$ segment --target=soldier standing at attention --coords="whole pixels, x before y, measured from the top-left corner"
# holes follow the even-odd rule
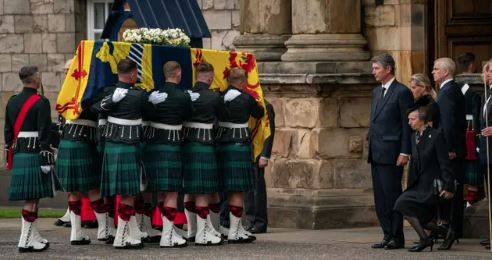
[[[36,92],[41,85],[41,76],[36,66],[26,66],[21,68],[19,75],[24,87],[20,93],[11,97],[7,103],[4,134],[5,138],[7,159],[7,168],[12,170],[9,194],[9,201],[25,201],[22,211],[22,229],[18,246],[19,252],[32,252],[43,251],[49,247],[48,241],[40,236],[37,225],[39,199],[47,197],[53,197],[52,180],[51,172],[54,162],[53,152],[49,146],[48,136],[51,123],[49,100]]]

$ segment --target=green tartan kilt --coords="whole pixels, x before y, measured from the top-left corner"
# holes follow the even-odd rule
[[[144,160],[147,184],[146,189],[147,192],[177,192],[182,190],[183,181],[182,177],[181,156],[181,149],[180,145],[156,144],[149,143],[145,145]]]
[[[100,166],[100,160],[98,154],[96,145],[88,143],[70,140],[60,140],[59,149],[56,165],[56,172],[64,191],[67,192],[84,192],[99,188],[101,179]]]
[[[248,143],[224,143],[217,146],[217,157],[220,185],[220,189],[227,192],[238,192],[250,190],[253,186],[252,157],[251,145]]]
[[[483,184],[484,180],[483,172],[481,167],[480,160],[465,160],[464,164],[465,170],[465,184],[468,184],[476,186],[481,185]]]
[[[217,166],[215,151],[215,146],[212,144],[203,144],[196,142],[186,142],[183,146],[183,185],[184,193],[191,194],[202,194],[218,192],[219,188]]]
[[[13,159],[13,168],[11,172],[11,180],[9,194],[9,200],[13,201],[38,199],[48,197],[53,197],[52,179],[51,174],[46,174],[41,171],[40,166],[40,158],[38,153],[15,153]]]
[[[140,175],[142,167],[140,147],[139,144],[129,144],[117,143],[106,141],[105,143],[102,167],[101,190],[101,196],[126,195],[135,195],[140,193]]]

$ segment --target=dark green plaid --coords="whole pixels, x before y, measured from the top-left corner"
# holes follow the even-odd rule
[[[158,144],[154,144],[148,143],[145,147],[144,163],[146,172],[147,184],[146,191],[151,192],[178,191],[182,190],[182,184],[181,151],[180,145]]]
[[[38,153],[15,153],[13,160],[13,168],[11,172],[11,180],[9,194],[9,200],[13,201],[38,199],[46,197],[53,197],[52,179],[51,174],[46,174],[41,171],[40,166],[40,158]]]
[[[93,144],[70,140],[61,140],[56,164],[56,172],[64,191],[67,192],[84,192],[95,189],[98,189],[100,185],[100,163],[98,158],[97,147]]]
[[[478,160],[471,161],[465,160],[464,167],[465,165],[465,184],[475,185],[482,185],[484,181],[484,179],[483,172],[481,168],[480,161]]]
[[[219,189],[217,166],[215,152],[215,148],[213,144],[203,144],[196,142],[188,142],[183,145],[183,188],[185,193],[192,194],[201,194],[219,192],[218,187]]]
[[[140,148],[139,144],[131,144],[115,143],[107,141],[106,140],[105,145],[102,167],[101,190],[101,196],[126,195],[134,195],[140,193],[140,181],[141,163]]]
[[[251,189],[253,184],[252,165],[252,158],[251,145],[248,143],[225,143],[223,144],[219,144],[217,148],[217,161],[219,172],[219,178],[221,181],[221,187],[223,191],[234,192],[247,191]]]

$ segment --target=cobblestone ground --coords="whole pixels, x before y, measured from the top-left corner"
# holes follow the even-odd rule
[[[390,251],[371,249],[370,244],[381,239],[379,228],[370,228],[323,230],[270,229],[268,234],[259,235],[257,241],[251,244],[243,245],[224,245],[216,247],[199,247],[191,245],[181,249],[162,249],[156,244],[146,244],[145,248],[140,250],[115,250],[110,246],[98,241],[86,246],[71,246],[68,241],[70,229],[53,226],[54,219],[40,219],[41,234],[49,240],[51,245],[47,251],[40,253],[30,253],[18,254],[17,249],[17,243],[20,231],[20,220],[14,219],[0,219],[0,259],[40,259],[44,260],[53,259],[155,259],[159,258],[176,259],[314,259],[417,259],[492,259],[492,253],[485,250],[478,245],[478,239],[465,239],[450,251],[444,252],[438,251],[418,253],[411,253],[406,250],[394,250]],[[407,228],[407,248],[416,238],[414,232]],[[83,230],[94,239],[96,229]]]

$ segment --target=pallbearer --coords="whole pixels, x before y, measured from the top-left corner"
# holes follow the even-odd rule
[[[183,120],[185,116],[191,113],[191,104],[190,95],[186,94],[178,88],[181,78],[181,68],[178,62],[172,61],[168,61],[164,66],[164,74],[167,81],[162,85],[156,87],[156,91],[152,92],[149,97],[149,101],[153,104],[154,110],[152,114],[152,120],[147,138],[149,140],[145,148],[145,154],[144,163],[146,168],[147,180],[146,192],[159,192],[159,203],[162,214],[163,226],[160,244],[161,247],[181,247],[187,245],[186,241],[177,233],[173,222],[177,212],[177,199],[178,193],[182,188],[181,145],[182,135],[181,133]]]
[[[118,64],[118,81],[114,90],[100,102],[99,109],[107,113],[107,124],[103,135],[105,139],[104,155],[102,165],[101,196],[121,195],[121,199],[118,209],[118,225],[113,245],[116,248],[142,248],[141,233],[138,228],[135,217],[134,196],[140,192],[141,164],[140,140],[142,133],[142,113],[147,99],[144,91],[134,86],[137,81],[137,64],[129,59],[123,59]]]
[[[191,93],[197,99],[193,101],[193,112],[187,116],[187,120],[184,124],[184,134],[183,157],[184,193],[194,195],[195,199],[194,212],[186,209],[188,224],[188,233],[190,234],[191,227],[190,223],[196,223],[197,228],[195,238],[195,245],[217,245],[222,244],[221,235],[214,228],[210,220],[209,209],[209,201],[210,195],[218,191],[218,178],[213,129],[213,125],[215,121],[220,99],[219,94],[208,89],[213,80],[214,73],[212,65],[205,63],[201,63],[196,67],[197,81]]]
[[[228,234],[228,243],[246,243],[251,242],[256,239],[252,234],[244,230],[241,221],[243,212],[244,192],[250,189],[253,184],[251,134],[247,124],[250,117],[261,118],[264,114],[264,110],[257,100],[245,91],[247,84],[247,79],[245,71],[240,68],[231,68],[228,78],[229,87],[221,98],[218,116],[219,122],[219,127],[217,137],[217,156],[220,178],[223,182],[224,191],[228,192],[228,202],[230,211],[229,215],[230,219],[230,228]]]
[[[41,85],[41,77],[36,66],[26,66],[21,68],[19,76],[24,86],[20,93],[11,97],[7,104],[5,114],[5,127],[4,131],[6,144],[7,166],[11,170],[11,180],[9,192],[9,201],[25,201],[22,211],[22,229],[18,246],[19,252],[43,251],[49,247],[48,241],[40,236],[37,226],[38,208],[39,198],[53,197],[51,170],[54,162],[53,152],[49,146],[48,135],[51,123],[49,100],[36,92]]]

